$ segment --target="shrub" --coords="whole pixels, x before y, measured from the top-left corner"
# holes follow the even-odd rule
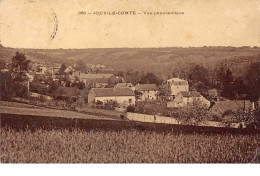
[[[39,101],[44,103],[45,102],[47,101],[46,97],[42,95],[40,95],[38,99],[39,99]]]
[[[259,109],[255,110],[245,111],[241,108],[238,109],[238,110],[234,112],[234,115],[232,120],[231,118],[231,122],[243,123],[247,124],[245,125],[251,128],[253,125],[255,129],[256,128],[259,128],[260,124],[260,111]]]
[[[104,107],[103,105],[104,109],[111,110],[115,110],[115,107],[118,107],[119,105],[116,101],[110,100],[108,102],[104,103]]]
[[[208,109],[199,101],[195,101],[191,104],[188,104],[187,106],[178,109],[175,114],[175,118],[178,120],[183,124],[192,125],[197,125],[202,122],[211,119],[212,116]]]
[[[131,105],[127,107],[127,112],[135,112],[135,107]]]

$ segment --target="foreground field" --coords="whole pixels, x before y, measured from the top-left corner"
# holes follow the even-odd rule
[[[66,130],[56,130],[48,131],[39,129],[35,131],[26,130],[24,131],[16,131],[11,129],[1,128],[1,154],[0,158],[2,163],[246,163],[251,162],[254,157],[260,137],[260,135],[233,135],[229,134],[223,135],[187,134],[159,133],[143,131],[129,130],[121,131],[117,132],[113,131],[100,131]]]

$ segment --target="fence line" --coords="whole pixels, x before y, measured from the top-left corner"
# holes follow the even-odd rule
[[[144,122],[157,123],[174,124],[180,124],[180,122],[174,118],[173,117],[169,117],[156,115],[150,115],[137,113],[127,112],[127,119],[130,120]],[[219,127],[226,127],[226,125],[224,123],[215,121],[207,121],[199,123],[199,126]],[[240,124],[241,123],[231,123],[230,126],[232,128],[239,128]]]

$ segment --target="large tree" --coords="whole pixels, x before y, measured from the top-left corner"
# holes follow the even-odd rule
[[[233,83],[233,77],[232,73],[230,69],[227,69],[227,70],[224,76],[223,85],[223,96],[229,99],[233,99],[235,94]]]
[[[201,123],[211,119],[212,115],[208,109],[202,102],[198,101],[193,101],[193,103],[187,104],[187,106],[177,109],[174,113],[174,117],[180,122],[183,124],[190,125],[198,125]]]
[[[250,99],[254,101],[260,98],[260,62],[255,62],[257,63],[252,63],[246,74],[247,86],[248,84]]]
[[[143,72],[140,74],[138,71],[134,72],[131,70],[129,71],[127,71],[126,74],[124,74],[123,80],[124,78],[125,82],[129,83],[129,82],[135,85],[138,83],[139,83],[140,79],[140,78],[143,74]]]
[[[22,97],[26,98],[28,95],[28,88],[26,83],[25,82],[27,79],[26,73],[27,71],[28,73],[30,60],[27,59],[23,53],[16,52],[15,56],[11,57],[11,62],[9,66],[9,71],[7,72],[1,72],[0,78],[1,82],[0,86],[1,90],[0,91],[0,95],[1,99],[7,100],[15,96]]]
[[[219,88],[223,88],[223,86],[225,75],[227,68],[226,70],[226,65],[225,65],[223,63],[219,64],[218,66],[216,66],[215,70],[215,74],[216,84]]]
[[[0,59],[0,70],[5,69],[6,68],[6,64],[5,60]]]
[[[85,62],[82,60],[80,59],[76,61],[76,69],[84,73],[88,71],[89,71],[87,67]]]
[[[243,77],[239,77],[235,79],[234,82],[234,89],[239,99],[240,97],[241,99],[242,94],[248,93],[247,88],[246,90],[246,86],[243,79],[241,78]]]
[[[157,86],[162,85],[160,84],[164,81],[162,79],[158,77],[153,73],[148,73],[144,76],[142,76],[139,83],[144,84],[156,84]]]
[[[59,73],[60,75],[64,75],[66,73],[64,72],[67,67],[66,68],[66,64],[62,63],[61,68],[60,66]]]
[[[24,53],[16,52],[15,57],[14,55],[11,59],[10,70],[12,76],[15,81],[24,81],[26,78],[26,72],[28,72],[29,68],[29,66],[30,60],[27,59]]]
[[[201,65],[197,65],[193,67],[190,71],[189,75],[189,79],[192,83],[193,84],[200,81],[202,82],[206,85],[210,84],[209,83],[209,72],[206,68]]]

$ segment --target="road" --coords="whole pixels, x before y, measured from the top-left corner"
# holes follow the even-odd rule
[[[44,108],[35,108],[17,107],[13,107],[0,105],[0,113],[12,114],[23,115],[27,115],[34,116],[32,115],[39,116],[60,117],[67,118],[75,118],[88,119],[107,120],[116,120],[111,118],[100,116],[98,116],[80,113],[72,111],[64,110],[60,110]]]

